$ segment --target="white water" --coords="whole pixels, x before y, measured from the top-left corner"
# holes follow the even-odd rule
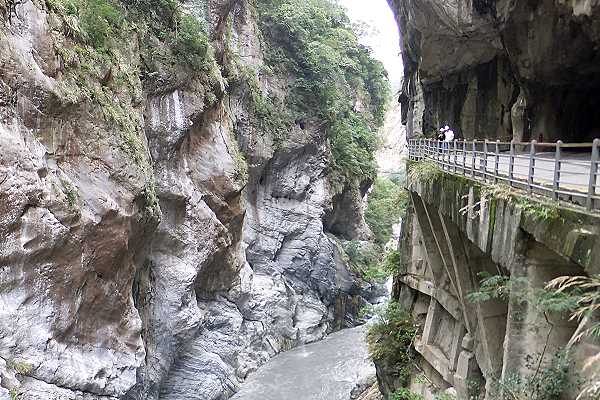
[[[350,400],[353,389],[360,383],[362,387],[375,382],[375,367],[369,358],[365,338],[367,326],[355,327],[337,332],[318,342],[302,346],[278,355],[252,375],[243,385],[241,389],[232,399],[239,400]]]

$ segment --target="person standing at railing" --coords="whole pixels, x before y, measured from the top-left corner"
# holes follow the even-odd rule
[[[454,133],[452,129],[450,129],[450,127],[446,125],[444,128],[443,151],[444,158],[445,158],[447,153],[448,155],[448,159],[450,158],[449,156],[450,142],[451,144],[454,140]]]
[[[444,141],[445,139],[445,130],[450,128],[447,126],[446,126],[439,129],[439,132],[437,136],[437,140],[440,141]]]
[[[453,142],[454,140],[454,132],[449,127],[445,127],[447,128],[444,133],[444,141],[447,142]]]

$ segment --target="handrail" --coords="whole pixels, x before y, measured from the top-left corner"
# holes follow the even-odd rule
[[[431,139],[408,139],[409,159],[415,161],[426,159],[433,161],[446,172],[468,176],[479,181],[495,183],[506,182],[510,186],[546,196],[557,202],[564,201],[583,206],[590,211],[600,211],[600,139],[596,139],[591,143],[564,143],[560,140],[555,143],[522,142],[516,141],[507,142],[483,140],[458,140],[448,142]],[[578,158],[563,150],[566,149],[578,149]],[[581,149],[590,149],[586,154],[582,153]],[[547,152],[550,147],[552,152]]]

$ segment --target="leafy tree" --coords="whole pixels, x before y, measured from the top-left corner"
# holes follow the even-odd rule
[[[371,230],[375,236],[375,242],[384,247],[391,237],[393,225],[399,222],[400,217],[404,214],[408,201],[408,197],[406,192],[398,182],[385,178],[378,178],[375,182],[371,192],[368,196],[367,208],[365,212],[365,219]]]
[[[330,179],[335,189],[340,190],[346,185],[356,185],[362,181],[375,178],[376,166],[374,155],[378,142],[376,131],[382,124],[390,94],[389,84],[383,65],[372,58],[369,49],[360,44],[349,20],[342,8],[331,0],[260,0],[257,4],[261,31],[267,45],[266,50],[268,64],[289,73],[294,79],[286,100],[286,108],[290,108],[292,120],[312,119],[317,118],[323,121],[328,132],[333,158],[330,167]]]
[[[411,374],[414,368],[414,363],[416,356],[413,346],[413,342],[418,332],[418,327],[412,319],[410,312],[397,303],[391,302],[383,309],[378,311],[374,324],[370,328],[367,334],[367,341],[370,354],[372,359],[389,370],[398,378],[398,382],[403,386],[407,385]]]

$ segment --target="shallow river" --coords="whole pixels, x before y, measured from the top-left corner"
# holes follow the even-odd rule
[[[252,375],[243,385],[241,389],[232,399],[239,400],[347,400],[351,399],[351,393],[358,383],[365,384],[374,381],[375,371],[373,364],[369,359],[365,339],[366,325],[355,328],[343,330],[333,334],[321,341],[303,346],[278,355]]]

